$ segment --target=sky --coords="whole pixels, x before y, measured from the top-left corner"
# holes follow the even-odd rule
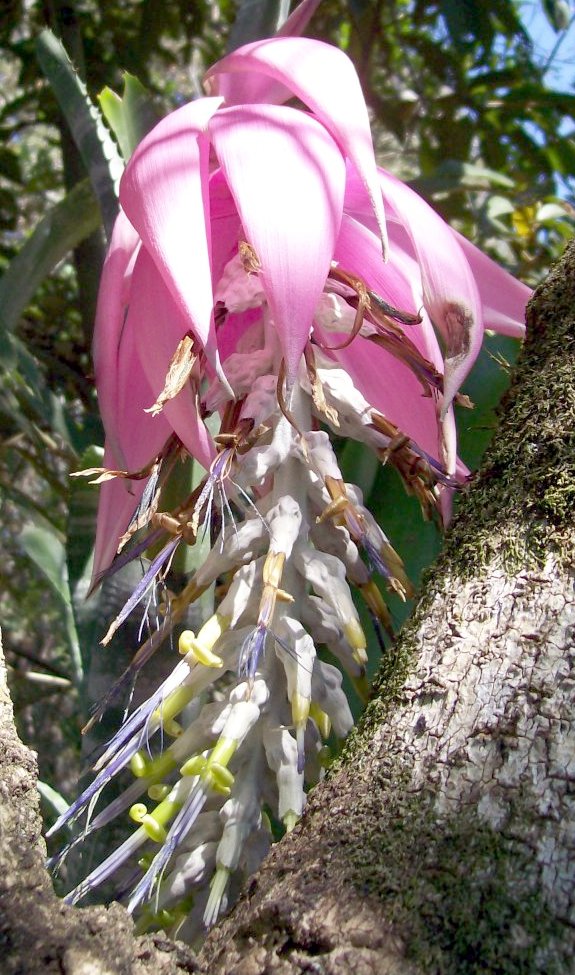
[[[560,36],[554,31],[543,12],[541,0],[531,0],[520,4],[524,25],[533,39],[535,51],[542,63],[546,62]],[[575,88],[575,21],[572,16],[570,25],[567,30],[558,51],[546,76],[547,85],[552,88],[572,93]],[[570,2],[572,13],[575,13],[575,4]]]

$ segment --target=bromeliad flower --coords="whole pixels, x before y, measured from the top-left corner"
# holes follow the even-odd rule
[[[128,808],[137,830],[68,896],[75,902],[132,859],[137,876],[126,898],[144,926],[163,926],[189,939],[216,919],[270,846],[269,813],[290,830],[304,811],[306,789],[321,777],[329,736],[344,737],[353,721],[342,685],[342,671],[365,695],[367,644],[351,591],[360,593],[380,635],[391,632],[391,619],[376,579],[403,598],[413,595],[400,558],[369,511],[357,486],[345,482],[330,440],[332,435],[355,438],[396,470],[427,515],[446,516],[450,494],[466,473],[457,458],[453,404],[478,352],[485,327],[520,337],[528,290],[447,227],[431,208],[407,187],[376,167],[365,105],[354,69],[344,54],[320,42],[283,36],[249,45],[228,56],[207,73],[208,96],[174,111],[143,140],[128,166],[121,185],[121,209],[102,281],[95,342],[96,377],[107,436],[108,482],[102,485],[95,572],[114,571],[119,543],[139,531],[119,558],[140,554],[151,541],[163,542],[147,576],[111,630],[151,587],[178,544],[193,544],[203,525],[216,541],[181,594],[171,597],[164,624],[139,650],[125,677],[132,679],[168,633],[175,632],[183,659],[160,689],[130,716],[98,761],[94,783],[54,828],[90,809],[108,779],[129,766],[136,780],[90,822],[89,832]],[[174,460],[187,452],[208,470],[202,484],[173,510],[161,510]],[[217,581],[218,608],[197,635],[181,627],[187,605]],[[212,438],[204,421],[219,416],[219,433]],[[305,109],[283,104],[295,95]]]

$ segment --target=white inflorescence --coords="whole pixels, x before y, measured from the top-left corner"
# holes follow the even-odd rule
[[[330,736],[343,739],[354,722],[342,684],[343,671],[365,696],[366,641],[349,585],[359,589],[376,624],[388,628],[386,606],[372,578],[373,569],[384,573],[388,585],[404,597],[410,590],[399,559],[365,506],[359,488],[344,483],[327,429],[368,443],[383,460],[393,456],[393,439],[344,371],[317,342],[309,347],[315,366],[302,362],[299,379],[291,390],[278,389],[280,345],[257,273],[248,273],[238,255],[227,264],[216,293],[216,307],[225,330],[227,313],[259,308],[261,314],[236,344],[236,351],[225,361],[225,371],[239,405],[230,428],[222,430],[219,457],[186,524],[201,527],[208,511],[219,511],[221,532],[182,596],[173,598],[172,614],[218,580],[220,596],[216,612],[196,634],[184,629],[177,636],[183,658],[158,692],[128,718],[98,763],[98,778],[55,828],[86,809],[113,775],[128,767],[136,778],[121,797],[93,818],[88,833],[128,807],[135,833],[68,896],[74,903],[129,861],[139,872],[128,895],[129,909],[138,916],[140,928],[161,927],[190,940],[214,922],[235,896],[243,879],[257,866],[271,844],[271,819],[291,831],[304,810],[307,789],[323,776]],[[357,312],[340,294],[325,293],[318,308],[316,324],[326,332],[350,333]],[[225,389],[215,379],[203,393],[204,409],[225,415],[230,404]],[[438,489],[423,479],[421,491],[434,500]]]

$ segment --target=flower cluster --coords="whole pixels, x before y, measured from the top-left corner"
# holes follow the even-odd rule
[[[207,75],[208,95],[167,116],[139,145],[122,179],[119,215],[102,279],[94,353],[106,448],[96,547],[96,579],[156,544],[160,553],[107,635],[107,639],[164,574],[177,547],[194,543],[201,532],[211,533],[211,549],[182,592],[171,597],[164,620],[141,647],[125,676],[131,679],[169,634],[176,638],[182,658],[156,692],[129,715],[96,764],[94,781],[53,829],[88,811],[83,837],[128,810],[134,832],[68,896],[75,903],[126,864],[134,874],[126,899],[143,926],[163,926],[189,940],[215,921],[270,847],[270,816],[290,831],[303,812],[307,789],[322,776],[328,736],[345,737],[353,723],[341,677],[344,672],[365,697],[367,645],[351,590],[363,599],[380,634],[390,630],[389,614],[376,578],[404,598],[412,593],[401,560],[366,507],[359,487],[344,481],[330,437],[354,438],[395,469],[427,515],[448,518],[450,496],[466,472],[457,458],[453,405],[481,344],[484,327],[520,337],[528,290],[450,229],[424,201],[375,163],[366,107],[353,66],[343,53],[318,41],[284,36],[246,46],[223,59]],[[186,453],[208,471],[198,488],[171,511],[161,507],[173,465]],[[218,607],[196,635],[183,627],[187,607],[217,581]],[[96,799],[113,776],[129,767],[135,778],[122,794],[90,819]],[[284,104],[295,95],[306,108]]]

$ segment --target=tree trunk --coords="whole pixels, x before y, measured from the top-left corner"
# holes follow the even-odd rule
[[[313,792],[302,824],[273,850],[233,913],[212,932],[196,962],[186,950],[159,939],[133,939],[121,908],[73,910],[54,900],[44,871],[30,755],[2,726],[5,742],[1,787],[8,801],[0,819],[3,869],[0,879],[1,936],[7,973],[64,972],[68,975],[197,971],[218,975],[279,975],[306,973],[369,975],[571,973],[575,954],[575,745],[573,693],[575,674],[573,558],[575,489],[575,248],[573,244],[530,304],[527,342],[503,409],[501,423],[481,473],[463,503],[440,560],[430,572],[417,610],[384,662],[375,697],[336,770]],[[8,704],[1,699],[5,722]]]

